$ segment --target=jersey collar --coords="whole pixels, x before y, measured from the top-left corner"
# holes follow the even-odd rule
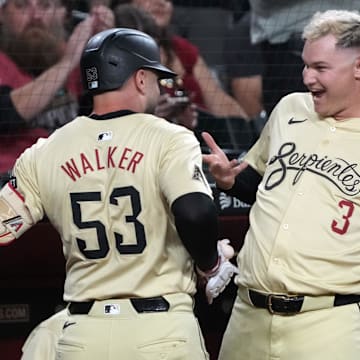
[[[100,115],[96,114],[92,113],[94,114],[89,115],[89,118],[91,118],[95,120],[105,120],[115,118],[132,114],[136,113],[130,110],[120,110],[118,111]]]

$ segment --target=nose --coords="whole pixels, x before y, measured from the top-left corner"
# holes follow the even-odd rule
[[[309,86],[315,83],[316,82],[315,73],[311,68],[304,66],[304,68],[302,74],[303,78],[303,82],[305,86]]]
[[[32,18],[37,20],[42,18],[43,16],[44,10],[41,6],[36,3],[31,3],[29,6],[29,12]]]

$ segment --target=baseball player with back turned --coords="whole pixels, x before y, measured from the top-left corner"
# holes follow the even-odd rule
[[[61,236],[66,262],[66,275],[63,299],[68,302],[68,319],[64,325],[56,349],[56,360],[175,359],[204,360],[208,357],[198,323],[193,312],[193,298],[196,288],[196,268],[200,277],[206,281],[206,294],[210,303],[223,289],[237,270],[228,260],[234,252],[226,240],[218,241],[217,214],[209,186],[202,171],[202,158],[199,144],[191,131],[151,115],[160,97],[159,79],[177,75],[160,63],[159,48],[150,36],[135,30],[120,28],[103,31],[90,39],[82,55],[81,64],[85,86],[94,97],[94,110],[89,117],[81,116],[56,131],[47,139],[42,139],[22,154],[16,162],[13,170],[14,178],[0,191],[0,243],[5,244],[13,240],[46,215]]]
[[[322,13],[316,13],[305,28],[303,34],[305,42],[302,54],[304,64],[303,79],[309,93],[295,93],[285,96],[274,109],[260,137],[240,165],[229,161],[207,132],[203,135],[212,153],[204,156],[219,187],[231,194],[253,204],[250,214],[250,227],[238,256],[239,275],[235,279],[238,286],[238,293],[220,350],[219,360],[358,360],[360,356],[360,144],[360,14],[356,12],[330,10]]]

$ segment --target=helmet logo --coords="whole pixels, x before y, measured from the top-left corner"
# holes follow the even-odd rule
[[[88,85],[88,89],[93,89],[98,88],[99,84],[98,83],[98,72],[96,67],[86,68],[86,77]]]

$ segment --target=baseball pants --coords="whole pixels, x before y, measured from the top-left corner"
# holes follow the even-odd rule
[[[95,301],[92,305],[87,314],[72,314],[58,343],[56,354],[56,360],[117,360],[121,359],[142,360],[205,360],[209,359],[198,322],[193,312],[193,300],[188,294],[173,294],[162,297],[169,306],[167,310],[162,309],[162,305],[150,312],[147,304],[141,300],[140,306],[127,299],[112,299],[104,301]]]
[[[219,356],[219,360],[342,360],[360,360],[360,308],[358,303],[301,312],[294,315],[273,315],[268,310],[254,307],[240,290],[235,301],[230,319],[223,338]]]

